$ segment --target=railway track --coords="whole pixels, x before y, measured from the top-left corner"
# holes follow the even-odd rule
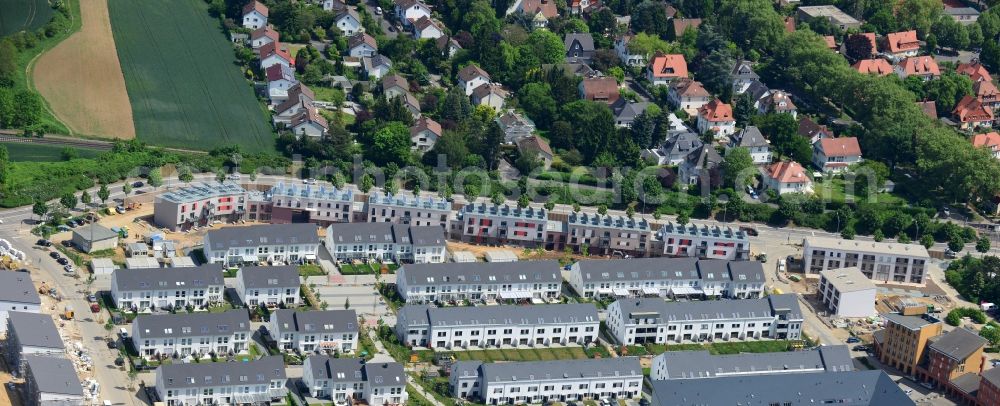
[[[19,131],[7,130],[0,130],[0,142],[37,144],[42,145],[83,148],[94,149],[104,151],[112,150],[114,143],[111,141],[73,138],[59,135],[51,135],[47,134],[42,137],[26,137],[19,135]],[[202,151],[163,147],[166,150],[184,153],[207,154],[207,151]]]

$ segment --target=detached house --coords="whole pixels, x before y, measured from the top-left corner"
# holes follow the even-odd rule
[[[609,105],[614,104],[620,97],[618,86],[616,79],[612,77],[597,77],[593,78],[586,78],[581,81],[579,85],[579,96],[581,99],[599,102],[603,102]]]
[[[739,147],[746,148],[753,160],[754,164],[760,165],[770,163],[772,159],[772,155],[769,148],[769,142],[756,126],[749,126],[732,136],[728,145],[726,148],[727,152],[732,149]]]
[[[513,143],[522,138],[531,136],[534,132],[536,127],[533,121],[525,115],[511,109],[494,119],[505,133],[505,143]]]
[[[554,157],[552,150],[547,141],[541,137],[532,135],[528,137],[522,138],[517,141],[518,150],[522,155],[532,156],[542,163],[542,167],[546,170],[550,168]]]
[[[288,67],[294,67],[294,60],[288,52],[281,47],[281,43],[277,41],[266,43],[259,48],[260,63],[261,69],[266,71],[269,67],[278,64]]]
[[[932,56],[916,56],[905,59],[895,66],[895,71],[899,77],[904,79],[910,76],[918,76],[925,80],[935,79],[940,77],[940,71],[937,63]]]
[[[270,321],[267,325],[268,333],[281,350],[293,350],[304,353],[316,351],[330,351],[340,353],[356,353],[358,336],[358,318],[355,310],[298,311],[287,309],[280,309],[274,311],[271,315]]]
[[[797,115],[797,108],[793,102],[790,95],[786,92],[779,90],[773,90],[766,96],[760,100],[758,109],[761,114],[774,113],[783,113],[790,114],[794,119]]]
[[[359,33],[348,38],[348,42],[349,56],[357,58],[372,57],[376,55],[378,51],[377,41],[371,36],[366,33]]]
[[[279,33],[270,26],[266,26],[255,30],[251,33],[250,42],[252,48],[257,49],[268,43],[275,43],[279,41]]]
[[[974,82],[973,87],[974,93],[977,99],[989,108],[994,109],[1000,107],[1000,90],[990,81],[984,81]]]
[[[652,85],[668,85],[671,81],[688,77],[688,70],[686,62],[683,55],[677,54],[670,54],[668,55],[658,54],[654,56],[647,69],[647,77]]]
[[[973,136],[972,143],[974,147],[987,148],[993,157],[1000,160],[1000,133],[994,132],[983,134],[977,134]]]
[[[750,61],[742,60],[735,64],[731,72],[733,80],[733,93],[738,95],[746,92],[752,83],[759,81],[759,76],[754,71]]]
[[[395,0],[394,10],[397,20],[405,26],[409,26],[412,22],[424,17],[429,18],[431,17],[431,11],[429,6],[418,0]]]
[[[328,123],[326,119],[320,116],[317,108],[310,104],[301,112],[291,120],[289,127],[293,133],[300,138],[304,137],[319,138],[327,134],[328,128]]]
[[[700,149],[703,144],[698,134],[693,133],[686,131],[673,131],[668,134],[668,138],[659,148],[648,150],[643,152],[643,158],[655,160],[658,165],[678,165],[684,161],[688,154],[697,149]]]
[[[698,109],[697,122],[697,128],[700,133],[714,132],[716,138],[723,138],[735,132],[735,124],[736,124],[732,108],[729,104],[724,103],[716,99]]]
[[[956,73],[968,76],[974,83],[984,81],[989,82],[993,81],[991,75],[982,63],[977,60],[972,62],[959,64],[956,68]]]
[[[595,50],[593,38],[590,33],[570,33],[565,35],[564,44],[566,51],[566,58],[573,59],[580,59],[587,60],[591,59]]]
[[[445,32],[439,24],[429,17],[421,17],[411,23],[412,33],[415,39],[437,39],[444,36]]]
[[[634,35],[626,34],[628,35],[622,35],[616,38],[614,45],[615,52],[622,63],[628,66],[633,67],[644,66],[646,63],[646,56],[634,52],[629,48],[629,44]]]
[[[315,99],[315,95],[309,87],[301,83],[297,83],[288,88],[286,100],[275,107],[273,111],[273,120],[276,125],[280,123],[286,124],[290,124],[294,118],[311,106]]]
[[[703,21],[699,18],[671,18],[674,38],[678,38],[682,36],[684,32],[690,29],[697,31]]]
[[[434,146],[436,142],[443,134],[441,124],[428,117],[420,117],[410,129],[411,145],[411,149],[423,152],[430,150]]]
[[[452,37],[448,36],[444,36],[437,38],[436,45],[438,49],[446,58],[450,58],[454,56],[459,50],[463,49],[461,45]]]
[[[258,1],[253,1],[243,6],[243,15],[242,19],[243,23],[243,27],[253,30],[259,29],[267,26],[268,12],[268,8],[262,3]]]
[[[797,135],[808,139],[810,144],[811,145],[815,143],[820,139],[825,138],[830,138],[834,137],[834,134],[827,126],[818,124],[808,117],[803,117],[799,122],[797,133]]]
[[[612,110],[615,116],[616,126],[622,128],[630,128],[635,119],[640,115],[645,112],[648,107],[654,103],[648,102],[628,102],[625,98],[621,98],[612,106]]]
[[[807,193],[812,191],[812,183],[802,166],[798,163],[793,161],[783,161],[771,165],[767,167],[764,179],[764,184],[768,189],[775,190],[778,194],[793,193],[797,192],[802,193]]]
[[[238,269],[236,279],[236,292],[242,304],[254,308],[264,305],[270,308],[282,306],[293,307],[299,303],[300,280],[297,266],[274,266],[268,267],[249,266]]]
[[[472,104],[477,106],[481,105],[490,107],[497,112],[502,111],[507,99],[509,96],[509,92],[502,87],[499,83],[486,83],[474,89],[471,98]]]
[[[967,130],[982,127],[991,127],[994,117],[993,111],[973,96],[966,95],[956,105],[952,113],[958,121],[960,129]]]
[[[813,164],[825,172],[838,172],[846,170],[850,165],[862,162],[860,146],[856,137],[840,137],[838,138],[824,138],[813,144]]]
[[[363,31],[363,29],[360,16],[356,10],[352,8],[348,8],[335,17],[335,25],[341,32],[344,36],[352,36]]]
[[[703,144],[701,147],[689,153],[681,164],[678,169],[679,180],[689,185],[693,185],[700,184],[712,187],[718,186],[721,182],[720,166],[723,159],[711,144]]]
[[[403,77],[398,74],[393,74],[385,76],[381,80],[381,87],[383,96],[388,100],[390,100],[394,98],[403,96],[409,92],[409,82]]]
[[[920,48],[919,42],[917,38],[917,32],[913,30],[902,32],[888,33],[885,38],[886,45],[883,49],[885,54],[891,58],[895,59],[899,59],[916,56]]]
[[[711,98],[711,94],[704,88],[700,82],[686,78],[682,78],[670,83],[668,91],[668,99],[673,107],[684,110],[690,115],[695,115],[701,107],[710,102]]]
[[[475,89],[482,85],[490,83],[491,79],[488,73],[478,66],[473,64],[470,64],[460,70],[458,74],[458,85],[465,90],[466,96],[471,96]]]
[[[886,60],[878,58],[880,59],[868,59],[860,60],[851,66],[852,68],[863,74],[875,74],[881,76],[886,76],[894,72],[894,70],[890,64]]]
[[[272,104],[278,104],[282,103],[288,99],[288,90],[298,82],[294,75],[294,71],[288,66],[281,64],[274,64],[265,70],[265,75],[267,80],[268,94],[269,99]]]
[[[388,74],[392,67],[392,63],[389,58],[380,54],[370,57],[362,57],[362,64],[363,68],[370,79],[378,80]]]
[[[339,14],[347,9],[347,5],[340,0],[322,0],[322,8],[326,11],[328,11]]]
[[[527,17],[531,18],[533,26],[537,28],[545,28],[551,20],[559,16],[558,10],[554,0],[521,0],[516,2],[513,9]],[[507,14],[512,14],[509,10]]]

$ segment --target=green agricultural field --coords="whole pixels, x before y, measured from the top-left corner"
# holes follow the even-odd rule
[[[46,0],[0,0],[0,37],[24,30],[31,31],[40,28],[50,21],[55,12]]]
[[[133,112],[137,138],[154,145],[206,150],[217,147],[238,144],[246,151],[265,151],[274,149],[274,136],[263,107],[255,97],[251,84],[244,79],[237,65],[233,49],[217,22],[208,15],[206,2],[199,0],[176,0],[167,7],[161,1],[109,0],[112,28]]]
[[[38,144],[20,143],[5,143],[0,144],[6,147],[11,161],[28,161],[43,162],[60,161],[63,159],[62,152],[65,147]],[[94,149],[78,148],[73,148],[76,152],[78,158],[94,158],[102,152]]]

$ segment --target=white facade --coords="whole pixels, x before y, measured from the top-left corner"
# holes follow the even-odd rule
[[[358,337],[358,319],[355,310],[332,310],[301,312],[285,309],[280,309],[272,313],[267,329],[273,340],[277,342],[278,348],[288,351],[294,350],[302,353],[328,351],[343,353],[355,353],[357,349]]]
[[[524,346],[541,347],[555,345],[584,345],[597,341],[600,323],[596,307],[590,304],[554,304],[528,307],[518,306],[463,306],[435,308],[424,305],[407,305],[397,313],[396,333],[402,343],[409,346],[443,350],[454,350]]]
[[[433,148],[438,138],[438,135],[428,129],[423,129],[411,134],[411,148],[418,151],[425,152]]]
[[[158,315],[140,315],[131,325],[131,339],[135,348],[141,357],[149,359],[158,356],[170,357],[175,356],[184,357],[195,354],[207,358],[213,353],[222,356],[231,352],[236,354],[248,352],[248,340],[253,331],[246,311],[237,309],[221,313],[168,314]]]
[[[277,64],[283,65],[288,68],[292,68],[292,63],[282,55],[276,52],[267,56],[260,60],[260,65],[262,70],[266,70],[270,67]]]
[[[499,363],[483,363],[476,361],[463,361],[453,365],[449,383],[453,397],[475,400],[489,405],[506,404],[539,404],[554,401],[566,402],[588,399],[633,399],[641,396],[643,376],[639,359],[635,357],[621,357],[617,358]]]
[[[295,263],[315,260],[318,253],[319,241],[315,224],[277,224],[243,227],[231,227],[209,231],[203,239],[204,254],[209,263],[218,263],[232,266],[247,263],[272,262]]]
[[[374,192],[369,195],[366,212],[368,222],[384,222],[404,224],[415,226],[428,226],[432,225],[445,227],[449,224],[449,220],[453,215],[451,203],[444,199],[436,197],[417,197],[400,194],[390,195]]]
[[[243,15],[243,27],[248,29],[255,30],[267,26],[267,16],[263,15],[263,14],[256,10],[251,10],[251,11]]]
[[[357,58],[368,57],[374,57],[377,53],[377,49],[376,49],[369,45],[364,43],[361,43],[349,49],[349,56]]]
[[[268,404],[279,399],[283,402],[287,392],[285,370],[281,356],[269,356],[257,360],[246,362],[211,362],[162,365],[156,370],[155,385],[157,396],[166,406],[217,404],[223,405],[238,404]]]
[[[236,292],[243,304],[252,307],[265,305],[269,307],[276,307],[280,306],[293,307],[301,303],[300,295],[300,284],[297,266],[274,266],[272,267],[244,267],[239,269],[236,278]]]
[[[418,1],[401,1],[394,6],[394,11],[398,20],[405,26],[409,26],[413,22],[423,17],[430,18],[431,16],[431,12],[428,6]]]
[[[821,272],[819,288],[817,294],[833,315],[840,317],[869,317],[875,314],[876,292],[876,285],[856,267],[850,268],[829,269]]]
[[[697,128],[700,133],[705,133],[709,131],[713,131],[717,139],[725,137],[734,133],[735,131],[735,120],[727,120],[715,121],[707,119],[704,115],[700,114],[697,117]]]
[[[623,36],[616,39],[614,45],[615,51],[621,62],[626,65],[632,67],[646,66],[646,59],[644,55],[632,53],[628,48],[628,44],[631,39],[630,37]]]
[[[677,298],[757,298],[763,295],[765,280],[763,268],[759,262],[747,261],[697,260],[693,258],[634,258],[611,260],[581,260],[570,267],[568,282],[575,292],[582,297],[594,298],[615,297],[636,297],[651,296]]]
[[[222,302],[225,287],[220,266],[204,265],[206,266],[158,269],[117,269],[112,273],[111,296],[118,309],[142,312],[156,309],[193,307],[201,308],[214,303]]]
[[[459,79],[458,83],[460,87],[464,88],[467,96],[471,96],[474,90],[480,86],[485,85],[489,83],[489,78],[482,75],[475,74],[467,80]]]
[[[5,332],[7,328],[8,311],[14,311],[32,313],[39,313],[40,309],[41,301],[30,277],[28,273],[20,272],[0,272],[0,327],[0,333]]]
[[[345,12],[339,16],[335,22],[337,27],[344,36],[351,36],[362,31],[363,30],[361,22],[350,12]]]
[[[446,241],[443,228],[436,226],[414,226],[386,223],[353,223],[351,224],[334,224],[328,227],[326,238],[326,249],[332,257],[340,261],[348,261],[356,259],[367,259],[387,262],[430,263],[441,263],[445,261]]]
[[[371,405],[405,405],[409,399],[406,390],[406,376],[402,365],[394,362],[369,362],[356,358],[335,358],[314,355],[307,358],[303,365],[302,381],[311,397],[333,400],[337,405],[350,404],[354,401],[363,400]]]
[[[806,276],[815,276],[824,270],[851,267],[858,267],[865,276],[878,283],[889,283],[923,285],[930,257],[926,249],[918,244],[885,243],[866,241],[846,240],[830,238],[810,237],[803,240],[803,264]]]
[[[516,263],[455,263],[403,265],[397,272],[397,291],[403,300],[409,303],[425,303],[437,301],[460,300],[516,300],[539,299],[558,299],[561,294],[561,278],[557,261],[521,261]]]
[[[352,222],[355,210],[353,192],[349,189],[339,189],[334,187],[278,182],[270,191],[271,201],[273,206],[272,223],[287,222],[291,222],[292,212],[299,211],[307,214],[310,222],[323,224],[327,223]]]

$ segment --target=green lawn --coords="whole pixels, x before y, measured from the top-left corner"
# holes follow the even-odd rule
[[[819,182],[814,182],[813,187],[814,191],[818,197],[827,199],[831,202],[838,203],[843,203],[847,200],[846,181],[842,178],[829,178]],[[874,196],[874,202],[885,205],[899,205],[907,203],[904,198],[888,193],[879,193]],[[857,202],[861,196],[854,196],[853,201]],[[852,194],[860,192],[858,191],[852,191]]]
[[[462,351],[457,351],[453,353],[457,360],[477,360],[485,362],[510,361],[531,361],[569,359],[584,359],[589,358],[588,354],[582,348],[576,347],[571,348],[540,348],[518,349],[497,349]]]
[[[10,142],[4,142],[0,144],[7,148],[11,161],[32,161],[39,162],[62,161],[63,157],[62,153],[65,147],[51,145]],[[79,158],[93,158],[104,152],[99,150],[85,148],[73,147],[72,149]],[[0,0],[1,4],[5,0]]]
[[[137,137],[142,141],[154,145],[207,150],[223,146],[238,145],[245,151],[273,151],[275,137],[263,107],[254,94],[251,83],[246,80],[238,66],[231,43],[219,27],[219,22],[208,14],[208,4],[200,0],[173,0],[168,8],[159,2],[124,0],[108,0],[114,37],[132,107]]]
[[[361,264],[357,265],[349,264],[344,263],[339,266],[340,273],[343,275],[359,275],[372,274],[375,272],[366,264]]]
[[[48,0],[0,0],[0,20],[0,38],[23,30],[28,31],[32,31],[42,27],[49,22],[55,13],[55,11],[49,4]]]
[[[300,276],[306,277],[313,276],[322,276],[327,274],[323,270],[319,265],[311,264],[299,265],[299,272]]]
[[[235,308],[231,304],[227,302],[223,302],[223,303],[208,307],[208,311],[211,313],[221,313]]]

